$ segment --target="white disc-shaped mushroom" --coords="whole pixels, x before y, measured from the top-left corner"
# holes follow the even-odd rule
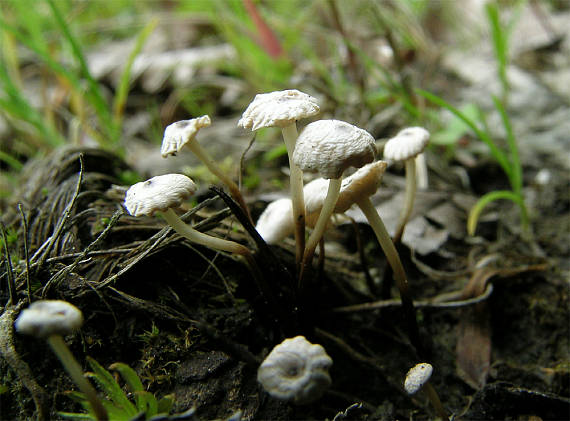
[[[211,236],[200,232],[183,222],[173,209],[181,206],[182,202],[190,198],[196,192],[196,186],[190,178],[181,174],[168,174],[157,176],[143,182],[136,183],[127,190],[124,203],[126,209],[133,216],[152,215],[159,210],[167,222],[177,233],[191,241],[216,250],[220,250],[238,254],[248,258],[251,254],[247,248],[241,244]]]
[[[99,399],[95,390],[83,374],[81,367],[63,340],[63,336],[70,334],[79,329],[83,323],[83,315],[79,309],[66,301],[58,300],[44,300],[34,302],[26,309],[21,312],[14,324],[16,331],[20,333],[45,339],[72,379],[87,398],[98,420],[108,420],[107,412]]]
[[[385,159],[393,161],[404,161],[406,170],[406,182],[405,203],[403,211],[401,214],[394,237],[394,242],[399,242],[412,210],[417,187],[416,180],[416,167],[415,158],[424,151],[429,142],[430,133],[422,127],[410,127],[401,131],[386,143],[383,154]]]
[[[404,384],[404,388],[409,395],[412,395],[418,392],[429,380],[433,372],[433,366],[428,363],[420,363],[410,369],[407,374],[405,380]]]
[[[266,127],[277,127],[281,128],[284,141],[288,153],[290,169],[290,193],[293,206],[292,217],[295,226],[296,250],[297,263],[300,263],[304,249],[305,211],[303,196],[303,177],[302,172],[296,164],[292,161],[292,157],[298,135],[297,132],[296,121],[305,118],[311,117],[321,112],[316,98],[297,90],[292,89],[256,95],[238,122],[238,126],[248,129],[255,130]]]
[[[295,228],[292,215],[292,201],[288,198],[281,198],[269,203],[259,217],[255,228],[267,244],[276,244],[294,232]],[[308,213],[306,216],[306,225],[313,228],[319,213]],[[326,183],[328,186],[328,180],[319,179]],[[323,196],[323,200],[326,195],[326,187]],[[308,183],[306,187],[312,183]]]
[[[446,421],[449,417],[447,412],[444,408],[434,387],[429,382],[433,372],[433,366],[428,363],[419,363],[410,369],[407,374],[404,383],[404,390],[410,395],[414,395],[423,389],[426,393],[432,405],[436,411],[439,417]]]
[[[232,196],[238,203],[246,215],[250,218],[249,211],[237,184],[217,165],[215,161],[210,155],[199,143],[196,138],[200,129],[211,126],[211,118],[207,115],[192,119],[178,121],[169,125],[165,130],[161,148],[162,157],[165,158],[171,155],[175,155],[185,146],[191,150],[196,156],[208,169],[212,173],[222,181],[228,188]]]
[[[41,338],[45,338],[51,335],[60,335],[64,336],[72,333],[80,328],[83,323],[83,317],[81,311],[76,307],[66,301],[58,300],[43,300],[34,302],[26,309],[21,312],[15,323],[15,329],[20,333]]]
[[[293,161],[303,171],[318,173],[322,178],[329,179],[328,191],[315,227],[308,240],[303,259],[303,267],[310,265],[314,251],[324,232],[327,223],[335,208],[342,184],[342,174],[349,166],[360,167],[373,161],[376,151],[374,138],[366,131],[343,121],[335,120],[319,120],[306,126],[297,139],[297,143],[293,156]]]
[[[257,377],[263,388],[272,396],[279,399],[292,401],[297,404],[309,403],[319,398],[331,383],[331,379],[328,372],[333,362],[321,345],[309,343],[304,336],[298,336],[293,338],[287,339],[275,347],[259,367]]]

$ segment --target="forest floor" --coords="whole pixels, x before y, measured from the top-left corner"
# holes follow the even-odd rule
[[[0,319],[0,419],[57,418],[57,411],[79,412],[82,408],[65,393],[76,388],[43,341],[15,334],[11,328],[18,311],[26,306],[28,287],[36,298],[56,298],[70,301],[84,312],[85,322],[80,332],[65,339],[85,368],[87,355],[105,367],[120,361],[135,369],[147,390],[157,397],[174,394],[173,415],[196,407],[195,419],[272,420],[315,419],[353,420],[435,419],[426,395],[407,396],[402,387],[407,370],[421,361],[408,336],[397,291],[390,279],[385,258],[362,214],[348,211],[355,223],[344,223],[328,231],[322,268],[314,264],[301,291],[296,288],[293,238],[271,247],[256,242],[247,223],[240,223],[233,208],[203,182],[195,200],[198,206],[185,208],[184,219],[207,232],[250,246],[278,304],[270,306],[257,289],[246,266],[239,259],[193,244],[172,232],[160,218],[133,218],[122,207],[126,187],[125,175],[134,170],[140,174],[172,172],[194,161],[189,152],[160,163],[156,146],[137,147],[136,141],[126,148],[134,155],[126,160],[115,154],[87,146],[71,146],[55,150],[50,156],[28,162],[19,176],[18,188],[4,205],[2,219],[9,233],[27,233],[29,271],[21,239],[12,246],[11,257],[18,302],[7,304]],[[417,311],[424,357],[435,367],[432,382],[446,410],[458,420],[493,419],[523,420],[570,419],[570,320],[569,297],[570,251],[570,109],[564,86],[568,68],[538,70],[526,60],[511,67],[510,114],[519,138],[525,200],[531,214],[531,235],[522,232],[518,206],[502,200],[487,207],[473,237],[466,234],[466,216],[481,195],[507,187],[508,181],[495,161],[480,154],[480,141],[464,135],[451,160],[441,145],[428,149],[429,188],[419,191],[412,217],[399,249]],[[297,406],[269,397],[256,381],[257,367],[270,350],[284,339],[298,334],[323,346],[334,362],[330,371],[332,385],[318,401]],[[502,131],[487,90],[497,80],[484,59],[456,52],[441,63],[445,76],[436,80],[461,103],[481,103],[492,130]],[[240,114],[219,114],[220,127],[202,138],[219,160],[244,153],[252,134],[236,133],[235,124]],[[259,184],[245,193],[254,221],[271,200],[286,195],[286,187],[276,193],[274,180],[282,178],[287,157],[281,157],[266,168],[254,167]],[[395,165],[389,169],[373,202],[392,232],[403,202],[404,168]],[[8,272],[2,267],[2,302],[8,302]],[[390,121],[374,128],[382,134],[391,131],[397,123]],[[569,51],[567,37],[557,54]],[[554,52],[534,52],[551,58]],[[26,221],[16,204],[22,204]]]

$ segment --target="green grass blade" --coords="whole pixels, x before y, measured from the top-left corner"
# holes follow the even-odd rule
[[[128,58],[125,68],[122,73],[118,87],[113,102],[113,114],[114,126],[116,130],[120,130],[125,106],[130,85],[131,70],[136,57],[137,57],[147,39],[154,30],[158,23],[158,19],[154,19],[143,28],[137,37],[135,45]],[[121,138],[119,133],[115,135],[117,139]]]
[[[108,106],[102,95],[100,87],[91,74],[81,48],[77,40],[72,34],[70,29],[57,6],[53,0],[46,0],[49,5],[59,27],[71,47],[74,56],[80,68],[83,77],[87,80],[90,103],[94,107],[97,114],[102,121],[103,125],[106,130],[108,135],[114,135],[115,132],[114,125]],[[113,144],[115,139],[111,139]]]
[[[501,117],[506,133],[507,142],[509,149],[511,162],[513,171],[512,176],[512,189],[518,194],[520,194],[522,187],[522,168],[518,152],[518,147],[512,126],[509,118],[503,105],[497,97],[493,96],[493,101],[495,106]]]
[[[479,129],[475,123],[458,109],[453,106],[441,98],[427,91],[420,89],[416,89],[415,91],[433,103],[448,110],[468,125],[474,132],[489,148],[492,155],[497,161],[510,180],[512,177],[512,172],[511,165],[506,155],[494,143],[491,137],[486,132]]]
[[[123,410],[129,417],[134,417],[138,412],[133,403],[129,400],[124,392],[111,374],[95,361],[94,359],[87,357],[88,362],[94,373],[86,373],[97,382],[115,405]]]
[[[508,59],[508,41],[507,36],[500,21],[499,8],[497,4],[489,1],[485,6],[485,9],[490,26],[494,50],[498,65],[497,71],[501,82],[503,93],[503,99],[506,100],[506,96],[509,90],[509,84],[506,71],[507,71]]]
[[[92,415],[85,413],[79,413],[61,412],[57,412],[58,416],[59,416],[66,419],[81,420],[89,420],[91,421],[95,419]]]
[[[174,394],[170,394],[162,397],[158,402],[157,413],[160,414],[169,414],[171,410],[174,403],[175,398]]]
[[[143,391],[144,389],[143,385],[135,370],[130,367],[126,364],[122,363],[114,363],[109,366],[109,369],[114,370],[119,372],[124,381],[125,381],[131,392]]]
[[[23,168],[23,164],[15,158],[9,154],[5,152],[0,150],[0,161],[4,162],[14,170],[18,171],[22,169]]]
[[[158,402],[156,398],[152,393],[145,391],[139,391],[134,393],[137,403],[137,407],[140,412],[144,412],[147,418],[147,419],[157,414],[158,412]]]
[[[493,191],[483,195],[471,209],[468,216],[467,229],[468,234],[472,236],[475,234],[477,224],[481,213],[488,204],[496,200],[504,199],[509,200],[517,204],[521,210],[521,219],[523,219],[523,226],[529,225],[526,212],[526,207],[521,196],[518,195],[511,191],[503,190],[499,190],[497,191]]]

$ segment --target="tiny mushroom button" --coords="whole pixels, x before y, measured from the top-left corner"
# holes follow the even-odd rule
[[[263,388],[272,396],[279,399],[292,401],[296,404],[304,404],[312,402],[320,397],[331,383],[331,379],[328,371],[333,362],[321,345],[311,343],[303,336],[297,336],[285,340],[274,348],[259,367],[257,377]]]
[[[429,142],[430,135],[428,131],[421,127],[410,127],[401,131],[386,143],[383,154],[385,159],[393,161],[404,161],[406,170],[406,188],[404,209],[401,214],[394,236],[394,242],[398,243],[403,235],[403,231],[412,211],[417,186],[416,181],[416,156],[422,154]]]
[[[15,322],[14,326],[17,332],[45,339],[72,379],[85,395],[97,420],[108,420],[107,412],[93,387],[83,374],[81,366],[75,358],[62,337],[79,329],[83,323],[83,316],[80,310],[69,302],[58,300],[42,300],[33,302],[28,308],[22,311]]]
[[[213,174],[225,184],[229,190],[231,195],[238,203],[246,215],[250,218],[249,211],[237,184],[222,170],[206,150],[201,146],[196,137],[200,129],[211,126],[211,118],[207,115],[191,119],[178,121],[169,125],[165,130],[161,148],[161,153],[163,158],[174,155],[181,150],[185,146],[191,150],[194,154],[208,169]]]

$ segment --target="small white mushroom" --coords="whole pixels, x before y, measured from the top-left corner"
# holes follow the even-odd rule
[[[272,396],[279,399],[292,401],[297,404],[309,403],[319,398],[331,383],[331,379],[328,371],[333,362],[321,345],[309,343],[303,335],[285,340],[274,348],[259,367],[257,377],[263,388]]]
[[[218,238],[198,231],[183,222],[173,209],[180,207],[183,201],[192,196],[196,190],[195,184],[189,177],[179,174],[168,174],[157,176],[143,182],[136,183],[127,190],[124,203],[126,209],[133,216],[152,215],[159,210],[167,222],[177,233],[191,241],[216,250],[220,250],[244,256],[248,261],[252,259],[251,254],[248,248],[238,243]]]
[[[324,178],[329,179],[328,192],[315,227],[308,240],[303,258],[302,270],[311,263],[314,251],[323,234],[328,221],[334,210],[341,190],[343,172],[350,166],[361,167],[373,161],[376,151],[374,138],[366,131],[343,121],[335,120],[319,120],[306,126],[299,136],[293,156],[294,163],[300,167],[302,171],[315,172]]]
[[[34,302],[26,309],[21,312],[15,323],[16,330],[20,333],[41,338],[45,338],[53,334],[60,335],[68,335],[79,329],[83,323],[83,317],[81,312],[78,308],[67,302],[59,300],[44,300]]]
[[[385,159],[395,161],[404,161],[406,170],[406,188],[404,209],[401,214],[394,237],[394,242],[398,243],[402,237],[404,229],[412,210],[417,187],[416,180],[416,156],[422,153],[428,144],[430,135],[428,131],[421,127],[410,127],[401,131],[386,143],[383,154]]]
[[[283,239],[294,233],[295,228],[292,216],[292,201],[288,198],[281,198],[269,203],[259,217],[255,228],[267,244],[276,244]],[[313,228],[315,223],[319,213],[308,213],[306,216],[306,225]],[[326,187],[323,196],[323,200],[326,193]],[[323,180],[326,184],[329,181]],[[309,183],[306,187],[313,183]]]
[[[404,384],[404,388],[409,395],[412,395],[418,392],[429,380],[433,372],[433,366],[428,363],[420,363],[410,369],[407,374],[405,380]]]
[[[279,91],[256,95],[238,122],[238,126],[248,129],[255,130],[266,127],[280,127],[288,154],[290,169],[290,191],[293,208],[292,213],[292,219],[295,226],[296,252],[297,264],[300,264],[304,252],[305,236],[305,208],[303,196],[303,175],[301,169],[293,162],[292,158],[298,136],[296,121],[313,116],[319,113],[320,109],[316,99],[309,95],[294,89]]]
[[[199,143],[195,138],[201,128],[208,127],[211,125],[211,120],[208,114],[194,119],[177,121],[169,125],[165,130],[161,148],[161,153],[164,158],[177,153],[185,146],[189,148],[194,154],[207,168],[227,186],[232,196],[238,203],[246,215],[250,218],[249,211],[237,184],[217,165],[215,160],[210,155]]]
[[[419,363],[410,369],[407,374],[404,383],[404,390],[410,395],[414,395],[423,389],[426,393],[432,405],[436,411],[439,417],[445,420],[449,419],[447,412],[444,408],[434,387],[429,382],[433,372],[433,366],[428,363]]]
[[[15,322],[14,326],[17,332],[45,339],[72,379],[87,398],[97,419],[102,420],[108,420],[107,412],[99,399],[95,390],[83,374],[81,367],[63,340],[63,336],[71,333],[79,329],[83,323],[83,316],[79,309],[66,301],[56,300],[44,300],[34,302],[26,309],[22,311]]]

